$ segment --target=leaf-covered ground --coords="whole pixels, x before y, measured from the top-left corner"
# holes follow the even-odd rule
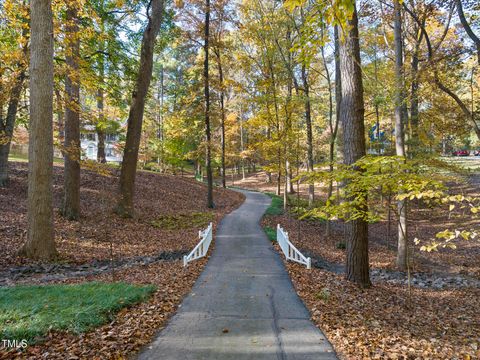
[[[53,329],[81,333],[108,322],[120,309],[146,300],[155,289],[152,285],[140,286],[118,282],[113,283],[97,282],[86,282],[78,284],[59,284],[40,286],[36,285],[32,286],[0,287],[0,338],[20,341],[25,340],[32,344],[42,340],[43,336]]]
[[[40,344],[28,346],[24,352],[13,350],[0,349],[0,359],[28,359],[32,360],[41,359],[125,359],[130,357],[152,341],[157,332],[165,326],[167,321],[176,310],[184,297],[189,291],[206,263],[205,259],[192,263],[185,269],[181,261],[167,262],[162,262],[144,267],[138,267],[114,273],[116,278],[112,279],[110,274],[69,280],[68,283],[77,283],[85,281],[120,281],[136,284],[151,284],[157,288],[150,300],[122,310],[117,314],[112,322],[80,335],[67,332],[50,332],[46,340]]]
[[[110,259],[112,252],[114,259],[128,257],[158,254],[162,252],[187,250],[192,248],[198,241],[198,231],[203,225],[198,222],[192,223],[188,214],[193,214],[197,217],[202,213],[211,213],[200,216],[205,222],[212,221],[217,222],[223,215],[239,205],[243,198],[242,194],[219,188],[215,188],[214,195],[216,208],[212,211],[206,208],[206,191],[204,185],[192,179],[177,176],[138,172],[136,180],[135,209],[136,215],[134,219],[124,219],[114,215],[112,211],[116,202],[116,193],[118,185],[118,171],[111,177],[105,177],[89,171],[81,171],[81,220],[77,222],[66,221],[59,214],[58,210],[61,206],[63,194],[63,168],[55,165],[54,174],[55,240],[61,257],[60,261],[78,263],[88,262],[94,259],[103,260]],[[1,211],[0,234],[0,246],[2,253],[0,260],[0,271],[10,266],[31,263],[28,259],[16,257],[16,253],[26,237],[27,163],[10,163],[10,184],[8,188],[0,188],[0,205]],[[184,219],[185,224],[177,224],[176,229],[166,226],[156,226],[158,220],[176,216],[180,222]]]
[[[78,222],[69,222],[62,219],[56,211],[55,220],[55,236],[62,263],[90,263],[94,260],[109,260],[112,251],[115,260],[140,256],[158,255],[163,252],[191,250],[198,243],[198,232],[205,222],[213,221],[215,226],[224,215],[240,205],[245,197],[239,193],[218,188],[214,190],[215,210],[208,210],[205,205],[206,189],[204,185],[191,179],[168,175],[161,175],[143,172],[137,173],[135,207],[137,216],[133,219],[122,219],[112,213],[118,181],[115,176],[107,178],[91,172],[82,171],[82,219]],[[68,332],[50,332],[44,342],[29,346],[24,352],[0,347],[0,359],[23,358],[32,359],[118,359],[130,357],[150,342],[177,308],[194,283],[206,263],[205,259],[193,262],[184,269],[182,261],[165,259],[146,265],[139,265],[96,275],[78,276],[50,281],[49,283],[81,283],[87,281],[114,282],[118,281],[135,284],[151,284],[157,289],[149,300],[122,310],[115,316],[112,322],[80,335]],[[0,261],[0,271],[19,265],[32,265],[31,261],[16,256],[16,252],[25,239],[26,216],[27,172],[26,164],[14,163],[11,170],[10,188],[0,189],[0,206],[2,210],[0,228],[0,245],[3,251]],[[62,196],[62,167],[55,167],[55,209],[60,207]],[[172,222],[178,225],[178,229],[171,229]],[[37,282],[33,275],[31,282]]]
[[[316,268],[308,271],[304,266],[288,263],[287,267],[297,292],[309,309],[316,325],[323,330],[339,355],[346,359],[480,359],[480,288],[448,289],[439,290],[424,288],[412,288],[411,297],[406,285],[375,281],[372,288],[364,290],[358,288],[345,280],[343,275]],[[263,224],[273,227],[279,222],[289,233],[290,239],[297,246],[332,262],[343,263],[345,258],[345,250],[337,248],[337,243],[342,240],[340,227],[333,231],[334,235],[326,240],[323,235],[325,231],[324,225],[313,222],[298,221],[288,215],[264,217]],[[369,248],[371,269],[393,269],[395,251],[373,240]],[[430,261],[429,271],[442,270],[446,269],[436,264],[447,254],[439,254]],[[471,256],[470,262],[479,261],[478,252],[474,252]],[[462,261],[464,254],[452,256],[455,261]],[[417,258],[416,263],[421,264],[421,258]]]
[[[297,221],[294,217],[287,215],[267,216],[263,221],[263,225],[275,229],[279,222],[288,232],[297,247],[312,252],[330,262],[337,263],[345,263],[345,252],[342,247],[343,241],[343,224],[339,222],[331,222],[331,230],[330,235],[326,236],[326,222],[314,221]],[[480,278],[480,238],[475,241],[465,241],[457,243],[457,249],[443,249],[437,252],[431,253],[420,252],[418,247],[411,247],[412,271],[434,272],[465,275]],[[410,203],[409,225],[408,232],[410,240],[416,238],[427,240],[434,238],[436,233],[448,228],[453,229],[464,225],[470,228],[480,228],[478,220],[474,221],[463,215],[461,211],[456,209],[451,214],[447,214],[443,209],[432,210],[419,207],[416,203]],[[389,232],[387,220],[369,225],[370,260],[372,267],[384,269],[394,269],[396,252],[396,222],[392,219]],[[275,192],[275,183],[265,183],[265,174],[261,172],[247,176],[245,181],[237,181],[237,186],[243,187],[259,191]],[[480,173],[469,178],[467,183],[450,184],[452,189],[452,193],[460,193],[475,196],[480,196]],[[317,199],[325,198],[326,188],[318,185],[315,190]],[[305,198],[307,194],[305,186],[300,186],[300,198]],[[297,193],[289,196],[292,201],[296,201]]]
[[[304,266],[288,262],[287,267],[297,292],[309,309],[316,325],[323,330],[342,359],[480,359],[480,288],[436,289],[412,287],[411,294],[406,285],[387,283],[378,278],[371,289],[360,289],[345,280],[342,274],[317,268],[308,271]],[[343,225],[339,222],[332,224],[330,237],[325,236],[326,225],[318,221],[300,221],[288,213],[277,215],[266,215],[262,221],[262,226],[274,229],[279,222],[287,232],[292,242],[300,249],[325,260],[329,263],[345,264],[345,249],[338,245],[343,243]],[[433,274],[450,274],[480,278],[480,244],[476,242],[460,243],[457,250],[445,249],[433,254],[421,253],[415,249],[412,272],[423,271]],[[372,269],[394,269],[395,257],[395,237],[387,238],[387,226],[386,222],[370,225],[370,263]],[[445,227],[463,220],[459,218],[450,218],[441,212],[427,213],[415,208],[413,214],[416,223],[410,230],[428,236]],[[472,194],[478,192],[478,187],[468,185],[464,191]]]
[[[304,301],[311,312],[313,321],[322,329],[341,357],[348,359],[480,359],[480,320],[479,316],[480,300],[480,289],[444,290],[412,289],[411,298],[406,287],[377,283],[372,288],[364,290],[358,288],[345,280],[342,275],[338,275],[319,269],[307,270],[300,265],[289,263],[287,267],[297,292]]]

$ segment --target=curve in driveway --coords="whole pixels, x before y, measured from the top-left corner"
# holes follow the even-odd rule
[[[309,313],[295,291],[280,257],[273,248],[259,224],[260,219],[271,201],[269,197],[260,193],[242,191],[247,198],[242,206],[225,217],[220,224],[215,239],[215,248],[209,261],[190,293],[184,300],[179,310],[172,318],[167,326],[150,345],[139,355],[139,359],[207,359],[336,359],[333,349],[325,337],[311,322]]]

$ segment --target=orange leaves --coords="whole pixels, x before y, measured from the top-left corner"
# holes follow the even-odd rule
[[[174,214],[187,211],[206,211],[204,201],[205,186],[191,179],[141,172],[137,174],[137,197],[136,203],[138,218],[127,220],[118,218],[110,211],[117,186],[115,176],[104,177],[94,172],[82,170],[82,217],[80,222],[69,222],[56,217],[56,237],[58,248],[64,259],[79,263],[110,259],[110,239],[113,243],[113,257],[117,259],[142,255],[157,255],[163,251],[169,251],[190,249],[198,242],[198,228],[186,228],[174,231],[155,227],[149,224],[161,214]],[[138,284],[153,284],[158,288],[149,301],[121,310],[109,324],[80,335],[71,333],[50,333],[42,344],[28,347],[25,353],[18,353],[14,350],[7,352],[0,348],[0,359],[8,358],[37,359],[44,357],[51,359],[128,359],[143,346],[149,343],[175,311],[183,298],[190,290],[206,262],[204,258],[183,268],[181,261],[163,261],[144,266],[115,270],[115,280]],[[27,171],[26,164],[12,163],[11,186],[0,193],[0,206],[2,210],[2,225],[0,229],[0,244],[4,252],[0,262],[1,269],[27,261],[14,256],[24,238]],[[239,205],[243,200],[243,196],[229,190],[215,189],[216,206],[213,219],[216,223],[223,215]],[[109,271],[100,275],[93,275],[57,281],[75,283],[87,280],[112,281],[112,275]],[[57,208],[61,199],[62,168],[54,167],[55,197]]]
[[[480,354],[478,350],[478,336],[480,329],[477,310],[480,303],[480,290],[474,289],[448,291],[414,290],[411,309],[404,306],[408,293],[402,286],[379,285],[367,290],[361,291],[344,280],[342,275],[337,275],[314,268],[310,276],[305,276],[305,270],[300,266],[289,262],[288,269],[295,287],[311,312],[313,321],[323,330],[338,352],[348,359],[405,359],[426,358],[430,359],[461,358],[478,358]],[[333,294],[328,302],[315,296],[327,286]]]
[[[66,221],[55,213],[55,237],[61,257],[71,262],[81,263],[93,260],[108,260],[111,256],[111,241],[114,258],[157,255],[164,251],[168,252],[192,249],[198,241],[198,229],[194,225],[173,231],[169,229],[152,226],[151,222],[156,220],[161,216],[168,216],[181,213],[206,212],[204,201],[205,186],[193,179],[139,172],[136,180],[137,192],[135,204],[138,215],[137,219],[131,220],[120,219],[112,214],[112,209],[116,202],[118,183],[118,174],[115,170],[94,162],[82,162],[81,185],[81,220],[77,222]],[[20,264],[27,260],[16,257],[16,252],[24,240],[24,231],[26,223],[27,164],[11,163],[11,184],[9,188],[2,189],[0,195],[0,206],[2,210],[2,227],[0,233],[0,243],[4,254],[0,259],[0,268]],[[212,219],[214,222],[241,203],[243,195],[222,189],[215,189],[216,206]],[[60,209],[63,190],[63,168],[54,166],[54,206]]]
[[[164,326],[169,318],[177,308],[182,299],[188,292],[205,264],[204,259],[184,269],[180,261],[154,264],[146,267],[139,267],[122,271],[117,274],[119,280],[134,283],[142,284],[146,282],[155,284],[158,289],[150,301],[121,310],[111,323],[84,334],[77,335],[70,333],[50,333],[45,343],[28,347],[24,354],[11,352],[7,358],[13,358],[17,355],[22,358],[38,358],[47,354],[49,359],[125,359],[153,340],[158,330]],[[93,278],[100,281],[109,281],[109,275],[101,275]],[[0,351],[0,359],[4,355]]]

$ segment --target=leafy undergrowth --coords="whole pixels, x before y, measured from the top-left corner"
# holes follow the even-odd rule
[[[201,224],[194,224],[182,227],[175,231],[169,230],[170,226],[160,227],[151,224],[161,218],[173,218],[179,214],[205,213],[205,219],[216,223],[226,214],[241,204],[244,198],[242,194],[221,188],[214,188],[215,209],[211,212],[206,206],[206,186],[190,178],[141,172],[137,173],[135,200],[135,219],[125,219],[114,215],[112,211],[116,203],[119,170],[113,170],[113,176],[107,177],[85,170],[81,174],[81,219],[77,222],[66,221],[58,213],[63,197],[63,167],[54,166],[55,239],[62,262],[83,263],[94,259],[103,260],[115,259],[138,256],[155,255],[163,252],[184,251],[193,248],[198,241],[198,232],[204,226],[203,215]],[[16,265],[31,264],[30,260],[18,257],[16,253],[26,238],[27,163],[9,163],[10,183],[8,188],[0,188],[0,206],[2,213],[0,228],[0,246],[2,253],[0,260],[0,270]]]
[[[0,288],[0,339],[19,340],[25,339],[30,344],[40,340],[51,330],[66,330],[76,333],[80,333],[110,321],[116,312],[125,307],[145,300],[155,290],[153,286],[137,286],[124,283],[106,283],[91,282],[73,285],[21,286],[14,287]]]
[[[189,293],[195,281],[206,263],[206,259],[192,262],[185,269],[181,261],[155,263],[150,265],[132,268],[116,272],[113,280],[110,274],[68,280],[69,283],[80,283],[84,281],[92,281],[103,282],[120,281],[140,285],[155,286],[156,289],[147,301],[120,310],[111,322],[81,334],[70,331],[49,331],[43,342],[29,346],[24,351],[12,349],[7,350],[0,347],[0,359],[56,359],[60,360],[69,359],[121,359],[130,358],[144,346],[150,343],[159,330],[165,326],[168,320],[178,307],[185,295]]]
[[[271,215],[271,216],[284,214],[282,213],[284,212],[283,205],[283,198],[272,193],[267,193],[272,199],[270,206],[266,209],[265,214],[266,215]]]
[[[480,303],[480,289],[444,290],[412,289],[411,299],[406,287],[383,284],[377,284],[369,289],[360,289],[345,280],[342,276],[318,269],[306,270],[304,266],[288,262],[287,267],[297,292],[307,305],[317,326],[322,329],[342,359],[480,359],[480,320],[478,314]]]

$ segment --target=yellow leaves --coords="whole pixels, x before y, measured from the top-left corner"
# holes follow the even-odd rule
[[[0,145],[4,145],[8,144],[11,140],[11,136],[9,136],[4,132],[6,131],[0,131]]]
[[[114,3],[114,7],[117,8],[123,8],[121,7],[125,6],[125,0],[115,0]]]
[[[174,2],[176,7],[179,9],[183,9],[184,5],[184,1],[182,0],[175,0]]]
[[[283,6],[289,11],[292,12],[298,7],[300,7],[307,1],[303,0],[288,0],[286,1],[285,1]]]
[[[99,175],[103,176],[108,177],[112,176],[112,171],[113,169],[107,164],[100,163],[96,161],[92,160],[81,160],[81,167],[84,169],[89,170],[98,174]]]
[[[476,231],[470,230],[461,230],[455,229],[454,231],[448,229],[439,232],[434,236],[441,241],[433,240],[429,243],[420,247],[420,250],[428,252],[436,251],[440,248],[448,248],[454,250],[457,248],[456,244],[452,242],[455,240],[464,240],[466,241],[476,239],[478,235]],[[414,241],[415,245],[420,245],[420,240],[415,237]]]

